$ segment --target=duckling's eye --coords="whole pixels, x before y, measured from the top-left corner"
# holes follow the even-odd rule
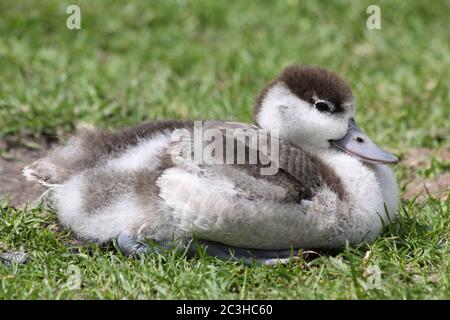
[[[325,101],[316,101],[314,105],[317,110],[321,112],[333,112],[334,109],[332,104]]]

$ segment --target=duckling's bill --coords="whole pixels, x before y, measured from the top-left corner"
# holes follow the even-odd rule
[[[398,162],[398,158],[394,155],[382,149],[369,138],[357,125],[353,119],[349,123],[349,127],[345,136],[338,140],[332,140],[331,143],[339,149],[355,156],[365,162],[377,164],[394,164]]]

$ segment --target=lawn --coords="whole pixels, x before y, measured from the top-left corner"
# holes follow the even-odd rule
[[[73,1],[22,1],[0,0],[0,161],[0,172],[17,159],[15,149],[39,151],[57,137],[63,142],[81,123],[109,127],[127,126],[151,119],[172,118],[251,120],[251,106],[258,91],[289,63],[313,64],[335,70],[347,79],[357,99],[357,120],[375,141],[400,156],[403,161],[395,168],[402,192],[400,216],[374,243],[346,249],[334,255],[306,251],[298,262],[274,267],[248,266],[207,257],[188,259],[176,252],[134,259],[121,256],[114,243],[103,247],[79,244],[71,233],[59,227],[54,212],[38,207],[25,208],[14,205],[6,198],[0,201],[0,252],[19,250],[30,254],[28,264],[0,264],[0,299],[106,298],[147,299],[189,298],[234,299],[449,299],[450,145],[450,29],[448,25],[450,6],[448,1],[208,1],[76,1],[81,9],[81,30],[68,30],[66,9]],[[368,4],[377,4],[381,9],[382,30],[369,30],[366,26]],[[7,187],[8,179],[0,180]],[[425,182],[429,193],[423,192]]]

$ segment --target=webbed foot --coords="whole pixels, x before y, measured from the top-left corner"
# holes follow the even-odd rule
[[[138,239],[138,237],[131,235],[126,232],[122,232],[117,239],[118,246],[123,254],[127,256],[134,256],[142,254],[157,253],[161,251],[156,247],[151,247],[146,244]]]

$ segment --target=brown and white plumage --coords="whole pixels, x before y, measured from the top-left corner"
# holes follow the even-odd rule
[[[279,157],[274,158],[270,153],[256,150],[263,157],[276,161],[279,169],[275,175],[260,175],[261,164],[199,164],[188,160],[176,162],[169,156],[183,144],[193,142],[174,139],[173,132],[192,132],[194,123],[190,121],[157,121],[118,131],[84,130],[68,141],[67,145],[58,147],[47,155],[23,170],[25,175],[51,188],[53,202],[61,222],[84,239],[103,242],[125,235],[131,239],[151,239],[161,243],[169,243],[173,238],[184,244],[194,237],[207,242],[211,254],[228,257],[223,248],[231,247],[242,255],[247,248],[253,250],[248,257],[256,257],[258,261],[272,263],[277,255],[285,256],[290,248],[334,248],[375,238],[388,214],[395,215],[397,208],[397,189],[394,176],[387,166],[367,163],[356,157],[332,147],[331,141],[337,141],[346,135],[354,114],[354,100],[350,90],[343,80],[333,73],[322,69],[299,66],[290,66],[262,92],[255,105],[255,120],[259,127],[266,129],[280,129]],[[202,127],[220,130],[255,128],[251,125],[221,121],[204,121]],[[224,142],[231,138],[224,133]],[[253,147],[244,142],[246,150]]]

